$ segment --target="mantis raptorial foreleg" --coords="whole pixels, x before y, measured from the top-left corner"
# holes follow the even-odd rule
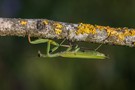
[[[59,45],[59,44],[51,40],[47,39],[37,39],[33,41],[32,42],[29,35],[28,38],[29,43],[34,44],[35,44],[47,43],[47,50],[46,54],[49,55],[50,49],[50,44],[52,44],[58,47]]]
[[[52,40],[48,39],[37,39],[32,41],[30,38],[30,35],[28,35],[28,39],[29,43],[34,44],[35,44],[47,43],[47,49],[46,53],[48,57],[50,55],[50,51],[51,53],[55,51],[61,46],[62,47],[71,48],[71,46],[69,45],[62,45],[66,39],[65,39],[59,44]],[[55,46],[55,47],[51,49],[51,44]],[[41,53],[40,50],[39,52]]]

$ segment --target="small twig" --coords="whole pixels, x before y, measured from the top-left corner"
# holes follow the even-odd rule
[[[53,39],[54,38],[61,39],[65,39],[65,38],[71,41],[81,41],[99,43],[104,43],[116,45],[122,45],[134,47],[135,45],[135,29],[121,28],[114,28],[107,26],[103,26],[87,24],[79,23],[81,24],[76,24],[70,23],[60,22],[44,19],[23,19],[17,18],[19,19],[11,18],[0,18],[0,36],[25,36],[29,35],[32,37],[45,38],[49,38]]]

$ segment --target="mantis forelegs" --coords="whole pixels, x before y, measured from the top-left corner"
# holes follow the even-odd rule
[[[47,43],[47,46],[46,55],[44,56],[49,57],[50,55],[50,50],[51,52],[51,53],[55,51],[61,46],[64,47],[68,47],[69,48],[71,46],[67,45],[62,45],[63,43],[66,39],[65,39],[59,44],[52,40],[48,39],[38,39],[31,41],[30,36],[31,35],[28,35],[28,39],[29,43],[34,44],[36,44]],[[51,44],[55,46],[55,47],[51,49]],[[40,50],[38,53],[40,54],[39,57],[41,54]],[[51,55],[52,55],[53,54],[51,54]]]

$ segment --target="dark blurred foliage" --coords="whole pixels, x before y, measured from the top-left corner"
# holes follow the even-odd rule
[[[15,37],[1,37],[0,40],[0,90],[135,90],[135,57],[134,52],[135,52],[134,48],[127,47],[123,46],[117,46],[103,45],[98,51],[102,52],[109,56],[109,59],[103,60],[93,60],[79,59],[57,58],[41,58],[37,57],[37,51],[40,50],[43,52],[45,52],[46,45],[29,45],[27,38]],[[102,25],[107,25],[115,27],[126,27],[135,28],[135,0],[0,0],[0,17],[25,18],[45,18],[53,20],[66,22],[77,23],[81,22]],[[93,50],[100,44],[93,44],[81,42],[78,44],[82,47],[85,47]]]

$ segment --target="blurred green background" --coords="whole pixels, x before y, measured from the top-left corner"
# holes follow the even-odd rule
[[[40,50],[45,53],[45,45],[29,45],[27,38],[17,37],[0,37],[0,90],[135,90],[135,54],[134,56],[135,49],[133,48],[122,46],[117,46],[103,45],[98,51],[102,52],[109,56],[111,59],[101,60],[93,60],[79,59],[57,58],[41,58],[37,57],[37,51]],[[135,28],[135,0],[0,0],[0,17],[25,18],[45,18],[53,20],[66,22],[77,23],[83,22],[84,23],[88,23],[102,25],[108,25],[114,27],[126,27]],[[81,47],[86,47],[93,50],[100,44],[92,44],[88,43],[80,42]]]

